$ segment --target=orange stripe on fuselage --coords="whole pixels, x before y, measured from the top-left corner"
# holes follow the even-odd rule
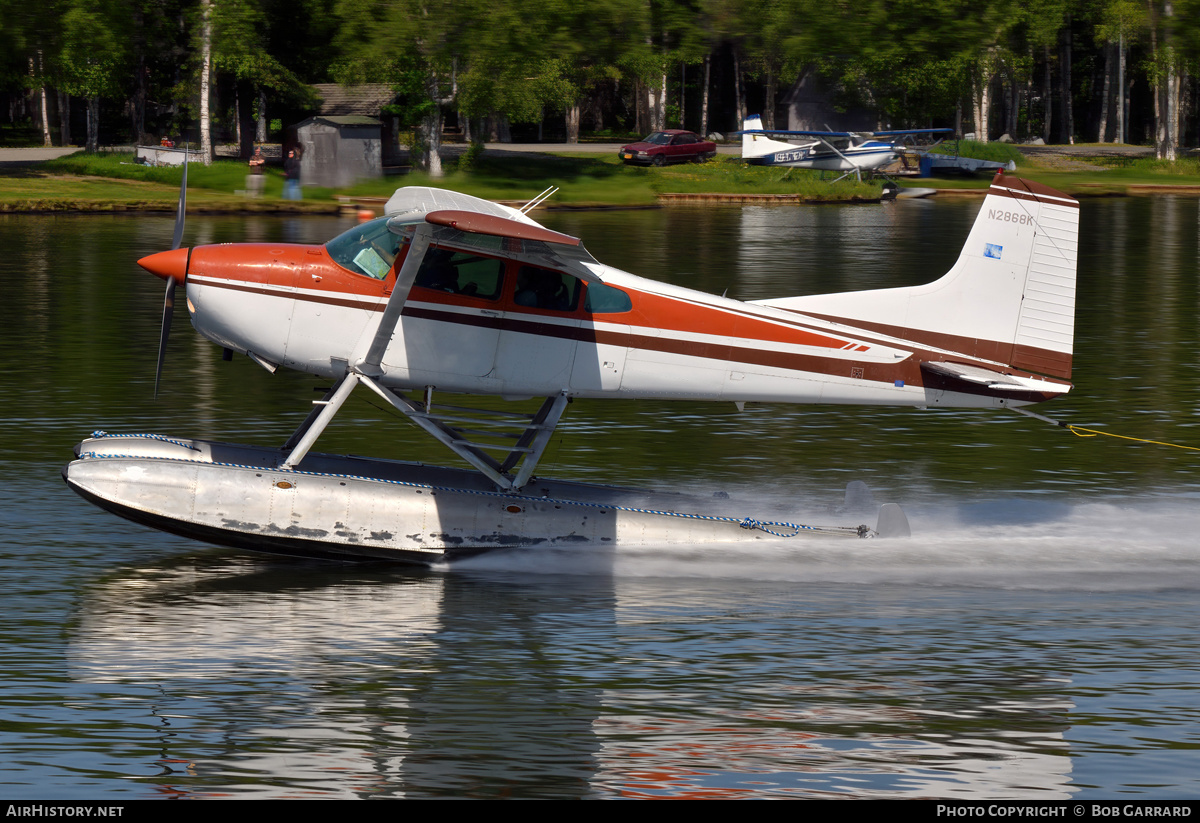
[[[201,246],[194,249],[189,271],[197,275],[224,280],[227,288],[269,293],[269,288],[302,289],[328,293],[327,297],[311,294],[294,294],[295,299],[380,310],[383,305],[368,307],[354,302],[357,297],[380,299],[386,297],[394,273],[383,282],[341,269],[329,256],[324,246],[316,245],[258,243]],[[651,333],[676,332],[844,351],[864,351],[867,347],[806,328],[785,319],[758,317],[752,307],[710,306],[696,300],[641,291],[622,284],[613,284],[631,294],[633,310],[622,314],[591,316],[580,308],[570,313],[551,313],[557,316],[628,324],[634,332],[642,331]],[[511,305],[508,294],[496,302],[432,293],[421,295],[424,301],[457,305],[496,306],[507,312],[535,315],[547,313]]]
[[[231,286],[237,284],[309,289],[347,295],[378,298],[384,295],[385,283],[392,279],[392,275],[384,282],[348,271],[337,265],[321,245],[280,244],[235,244],[200,246],[193,249],[188,273],[230,281]]]
[[[321,245],[256,243],[200,246],[193,249],[190,272],[227,281],[230,287],[272,286],[291,289],[297,288],[331,293],[326,300],[314,295],[296,295],[297,299],[354,305],[337,300],[336,296],[379,298],[386,296],[393,274],[380,281],[347,271],[336,264]],[[613,284],[631,294],[634,306],[630,313],[595,317],[645,330],[681,332],[839,350],[863,351],[864,347],[777,319],[767,319],[756,316],[748,305],[744,311],[729,307],[717,307],[690,300],[640,291],[621,284]],[[448,297],[428,295],[425,300],[457,304],[463,301],[463,296]],[[594,319],[581,309],[566,315],[586,320]],[[501,299],[506,311],[522,310]]]
[[[692,333],[839,350],[845,349],[851,344],[847,340],[832,337],[782,321],[757,317],[748,310],[744,312],[729,308],[708,306],[677,298],[642,292],[632,292],[634,308],[629,314],[611,316],[613,322],[626,323],[634,327]]]

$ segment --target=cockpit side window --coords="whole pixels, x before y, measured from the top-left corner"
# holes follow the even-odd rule
[[[519,267],[512,301],[519,306],[555,311],[568,312],[574,311],[578,305],[580,286],[580,281],[571,275],[526,264]]]
[[[493,301],[499,297],[503,281],[504,261],[500,259],[485,257],[469,252],[433,247],[427,251],[413,285],[437,291],[465,295]]]
[[[326,242],[325,247],[331,258],[340,266],[352,272],[383,280],[393,266],[400,246],[401,238],[387,230],[388,217],[382,217],[361,224]]]

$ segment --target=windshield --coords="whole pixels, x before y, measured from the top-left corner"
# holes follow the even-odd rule
[[[645,138],[644,142],[660,145],[666,145],[670,143],[671,135],[661,132],[655,132]]]
[[[326,243],[325,248],[336,263],[353,272],[382,280],[386,277],[394,262],[399,248],[401,238],[387,230],[388,217],[381,217],[358,225]]]

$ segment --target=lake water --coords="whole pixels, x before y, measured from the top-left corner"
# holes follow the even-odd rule
[[[835,505],[851,479],[906,507],[915,535],[908,541],[785,540],[748,547],[498,554],[434,570],[324,566],[257,557],[151,532],[95,509],[69,491],[58,476],[73,444],[97,428],[280,444],[307,409],[315,381],[297,373],[269,375],[243,357],[227,364],[177,316],[160,399],[151,398],[162,285],[133,265],[138,257],[170,246],[171,219],[158,216],[0,216],[4,421],[0,443],[3,678],[0,682],[0,796],[12,798],[668,797],[1197,798],[1200,788],[1200,452],[1072,433],[1010,412],[784,407],[584,401],[572,404],[540,470],[545,475],[665,488],[734,489],[766,508]],[[548,227],[580,235],[598,259],[637,273],[743,299],[925,282],[950,267],[980,204],[951,199],[849,207],[716,208],[544,215]],[[1084,201],[1074,392],[1038,411],[1087,428],[1200,447],[1199,202],[1192,197]],[[452,464],[449,455],[358,393],[319,448]],[[347,224],[330,218],[191,218],[184,243],[260,240],[322,241]]]

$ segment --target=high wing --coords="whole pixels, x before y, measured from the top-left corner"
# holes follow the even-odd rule
[[[832,138],[851,138],[860,133],[820,130],[771,130],[760,128],[753,128],[752,123],[761,123],[760,115],[753,115],[748,117],[743,130],[734,133],[739,135],[749,133],[767,135],[766,136]]]
[[[557,267],[586,282],[600,282],[600,263],[584,249],[580,239],[546,229],[519,210],[461,193],[423,187],[407,187],[398,190],[385,206],[389,230],[398,235],[410,237],[415,227],[423,223],[429,225],[431,242],[441,247],[483,251],[487,254],[542,266]]]
[[[809,130],[774,130],[747,128],[734,134],[744,134],[748,132],[776,137],[850,138],[875,138],[898,137],[914,135],[952,134],[954,130],[949,128],[929,129],[911,129],[856,132]],[[757,115],[747,119],[748,125]]]
[[[937,129],[912,129],[881,131],[870,132],[873,137],[898,137],[912,135],[954,134],[954,130],[950,128],[939,128]]]
[[[774,137],[810,137],[820,139],[856,139],[860,140],[884,138],[893,138],[914,135],[952,134],[954,130],[950,128],[906,129],[871,131],[792,130],[763,129],[761,115],[748,115],[744,123],[743,130],[734,133],[741,135],[748,133]]]
[[[586,282],[599,282],[600,278],[587,264],[600,265],[586,250],[579,239],[544,228],[519,210],[461,193],[422,187],[407,187],[398,190],[384,207],[389,231],[400,236],[409,248],[367,354],[356,366],[364,374],[380,377],[382,360],[429,247],[474,251],[544,267],[556,267]]]

